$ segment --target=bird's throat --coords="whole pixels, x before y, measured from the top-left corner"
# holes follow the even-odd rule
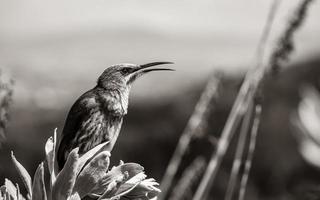
[[[124,91],[119,92],[121,93],[120,97],[120,101],[122,106],[122,108],[124,112],[124,114],[127,114],[128,107],[129,101],[129,90],[131,89],[128,89]]]

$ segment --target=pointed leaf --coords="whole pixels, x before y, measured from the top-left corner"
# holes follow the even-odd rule
[[[13,162],[15,167],[19,174],[27,190],[28,194],[28,196],[31,196],[32,192],[32,183],[31,178],[29,174],[25,168],[18,162],[13,153],[12,151],[11,154],[11,158]]]
[[[110,153],[106,151],[100,153],[91,160],[84,168],[80,173],[77,178],[76,181],[73,191],[78,193],[81,198],[82,198],[91,192],[91,191],[106,174],[107,170],[108,170]]]
[[[53,186],[52,191],[52,200],[67,200],[69,196],[70,198],[75,183],[79,160],[78,148],[76,148],[71,151],[63,168],[58,175],[56,181]]]
[[[10,195],[6,187],[4,191],[5,199],[9,200],[13,200],[10,198]]]
[[[13,199],[9,193],[5,185],[2,185],[0,188],[0,193],[2,193],[3,199],[5,200],[9,199],[7,200],[12,200]]]
[[[49,138],[46,143],[45,147],[46,157],[48,165],[50,176],[50,185],[52,188],[53,183],[55,182],[56,176],[56,171],[55,155],[57,139],[57,127],[54,131],[54,136]]]
[[[50,175],[51,176],[53,175],[54,177],[54,161],[55,157],[54,148],[54,144],[53,137],[50,137],[47,141],[45,145],[45,149],[46,157],[48,168]],[[52,184],[52,181],[51,182]]]
[[[129,179],[138,174],[142,172],[143,172],[144,168],[139,164],[135,163],[126,163],[112,168],[111,171],[108,172],[108,174],[112,176],[114,174],[119,173],[128,172],[129,178]]]
[[[145,172],[141,172],[130,179],[121,185],[117,190],[115,194],[115,196],[116,196],[120,197],[125,195],[129,193],[130,192],[142,182],[146,177],[147,176],[143,173]]]
[[[21,200],[21,196],[20,191],[18,184],[16,184],[16,192],[17,200]]]
[[[20,200],[25,200],[25,199],[20,192],[20,189],[18,184],[16,184],[17,194],[17,199]]]
[[[2,195],[4,199],[6,189],[5,185],[2,185],[0,188],[0,192]]]
[[[93,193],[98,194],[102,194],[102,196],[98,199],[112,198],[119,197],[124,194],[131,190],[131,189],[137,185],[136,181],[140,181],[138,177],[140,177],[142,181],[145,177],[145,176],[143,172],[143,168],[141,165],[134,163],[125,163],[127,164],[120,165],[116,167],[114,167],[109,171],[105,177],[103,177],[97,186],[93,191]]]
[[[45,190],[44,176],[44,172],[43,161],[38,167],[35,173],[33,182],[32,191],[32,200],[47,200],[46,189]]]
[[[78,193],[75,193],[72,195],[71,196],[68,200],[81,200],[81,199]]]
[[[54,155],[53,164],[54,164],[53,167],[55,174],[55,179],[59,171],[59,169],[56,157],[56,152],[58,144],[57,129],[58,128],[55,128],[53,138]]]
[[[128,177],[128,173],[122,173],[124,174],[120,174],[113,179],[107,186],[105,192],[100,196],[98,200],[108,199],[112,199],[113,198],[117,199],[119,198],[115,195],[117,190],[118,190],[121,185],[122,184],[126,181]]]
[[[128,199],[132,199],[133,200],[137,199],[148,200],[153,198],[157,196],[161,191],[158,187],[160,185],[153,179],[146,179],[141,182],[141,183],[128,193],[124,196]]]
[[[16,200],[17,200],[17,195],[16,197],[17,191],[17,190],[13,183],[8,179],[5,179],[5,185],[6,191],[10,197],[11,199]]]
[[[97,194],[101,194],[105,192],[110,183],[115,182],[118,180],[122,179],[125,174],[127,177],[127,179],[130,179],[137,174],[140,174],[138,173],[143,172],[144,168],[140,165],[135,163],[126,163],[113,168],[107,173],[105,177],[102,178],[92,192]]]
[[[108,148],[109,141],[106,142],[101,144],[100,144],[95,147],[81,156],[80,155],[78,168],[77,172],[79,173],[87,162],[89,162],[92,158],[93,160],[94,156],[103,151],[105,151],[106,148]]]

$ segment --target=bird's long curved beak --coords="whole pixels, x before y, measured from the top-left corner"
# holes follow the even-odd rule
[[[131,75],[129,80],[128,83],[129,84],[131,83],[139,77],[146,73],[153,71],[174,71],[174,69],[166,68],[149,68],[151,67],[159,65],[169,64],[173,64],[173,62],[151,62],[153,63],[149,63],[142,65],[138,65]]]
[[[153,71],[174,71],[173,69],[167,68],[157,68],[145,69],[148,68],[159,65],[170,64],[175,64],[172,62],[151,62],[153,63],[149,63],[142,65],[141,65],[137,68],[137,72],[138,71],[142,73],[145,73]]]

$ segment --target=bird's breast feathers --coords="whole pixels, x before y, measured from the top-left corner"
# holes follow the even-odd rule
[[[128,105],[129,93],[127,90],[110,90],[112,91],[104,92],[99,92],[97,96],[96,97],[96,101],[110,113],[116,116],[123,116],[127,114]]]

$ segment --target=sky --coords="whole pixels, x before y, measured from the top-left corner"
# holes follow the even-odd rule
[[[58,107],[61,101],[70,102],[84,91],[93,87],[97,78],[104,69],[112,64],[126,62],[142,64],[155,61],[175,61],[174,67],[177,71],[173,73],[160,73],[149,75],[138,82],[134,88],[133,100],[140,101],[151,98],[155,99],[171,97],[191,87],[197,82],[203,81],[215,70],[221,70],[227,73],[235,73],[246,70],[253,66],[256,49],[272,0],[202,0],[198,1],[184,0],[175,1],[169,0],[156,1],[152,0],[98,0],[94,1],[80,0],[57,1],[43,0],[0,0],[0,65],[16,80],[15,93],[18,102],[22,104],[33,104],[46,108]],[[318,39],[320,32],[319,20],[320,16],[320,5],[316,0],[310,11],[306,22],[296,38],[297,50],[293,55],[293,62],[317,55],[320,50]],[[291,12],[299,0],[283,0],[280,5],[274,25],[268,47],[272,48],[278,36],[283,29]]]

